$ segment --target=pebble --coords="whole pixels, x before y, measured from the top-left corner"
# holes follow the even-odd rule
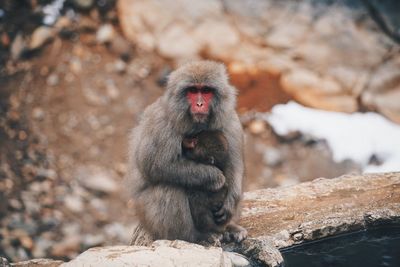
[[[71,72],[75,73],[73,74],[77,74],[81,73],[82,69],[82,65],[81,61],[77,58],[73,58],[72,60],[71,58],[70,64],[70,68]]]
[[[55,170],[51,169],[37,168],[37,173],[35,174],[39,177],[48,178],[46,179],[55,180],[58,176]]]
[[[244,256],[240,254],[234,252],[230,252],[226,251],[227,252],[224,252],[229,258],[231,261],[233,266],[236,267],[249,267],[251,266],[249,260]]]
[[[82,167],[78,169],[76,176],[77,176],[79,182],[87,188],[91,190],[109,194],[116,193],[119,188],[115,180],[116,175],[109,171],[99,167]]]
[[[271,167],[275,167],[283,163],[283,158],[282,154],[279,149],[277,149],[273,147],[268,147],[265,151],[263,155],[263,160],[265,164]]]
[[[74,236],[67,236],[59,243],[54,244],[51,249],[51,255],[54,257],[71,257],[75,256],[78,251],[80,250],[81,239],[82,238],[78,235]]]
[[[72,1],[74,5],[78,8],[85,10],[87,10],[94,6],[94,0],[74,0]]]
[[[10,267],[10,265],[7,259],[2,257],[0,257],[0,266],[3,267]]]
[[[114,100],[118,98],[120,94],[118,89],[115,84],[115,82],[111,79],[107,79],[106,82],[106,88],[107,94],[110,98],[110,99]]]
[[[55,33],[53,29],[50,27],[44,26],[40,26],[32,33],[31,40],[28,47],[29,47],[30,50],[34,50],[42,47],[45,43],[49,41],[53,38]]]
[[[33,241],[28,235],[24,235],[19,238],[19,239],[21,243],[21,245],[25,248],[29,250],[32,250],[33,246]]]
[[[54,86],[58,85],[59,81],[59,76],[57,74],[53,73],[50,75],[49,75],[46,81],[49,86]]]
[[[72,195],[66,195],[64,199],[64,203],[68,209],[69,209],[74,212],[79,213],[83,211],[84,209],[84,204],[81,197],[80,196]]]
[[[96,246],[100,246],[106,241],[104,236],[101,234],[94,235],[92,234],[87,234],[83,236],[83,242],[82,240],[83,246],[86,249]]]
[[[126,234],[130,231],[127,226],[126,227],[120,223],[115,222],[104,226],[104,231],[106,235],[110,238],[114,238],[123,242],[129,242],[130,240],[130,236]]]
[[[45,113],[42,108],[38,107],[34,107],[36,108],[33,108],[32,113],[33,118],[40,121],[41,120],[43,120],[45,116]]]
[[[96,35],[96,39],[98,43],[102,44],[111,42],[115,34],[115,31],[112,25],[110,24],[106,24],[101,26],[100,27],[97,31]]]
[[[293,236],[293,240],[295,241],[299,241],[303,240],[303,236],[304,237],[302,233],[295,233]]]
[[[10,50],[11,54],[11,58],[14,60],[16,60],[20,59],[22,55],[26,48],[26,44],[23,35],[20,33],[18,33],[16,37],[14,39],[11,45],[11,49]]]
[[[21,210],[23,207],[21,202],[17,199],[9,199],[8,202],[8,204],[12,209],[17,210]]]
[[[119,73],[123,74],[122,73],[126,72],[127,66],[127,65],[123,60],[119,59],[113,64],[114,71],[118,73]]]
[[[54,242],[42,237],[38,237],[35,241],[35,245],[32,251],[33,257],[36,258],[45,258],[47,255],[47,251],[53,246]]]
[[[94,89],[88,87],[84,87],[86,88],[83,88],[83,94],[85,98],[88,103],[89,104],[97,106],[105,105],[107,102],[107,100],[101,95],[97,93]]]
[[[255,135],[258,135],[266,131],[266,125],[265,121],[259,120],[254,120],[249,124],[249,128],[248,126],[250,132]]]
[[[124,60],[128,61],[131,57],[132,53],[132,47],[130,43],[120,35],[119,34],[115,34],[114,39],[113,37],[109,45],[109,50],[113,53],[117,55]]]

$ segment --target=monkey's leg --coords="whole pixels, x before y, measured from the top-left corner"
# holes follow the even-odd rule
[[[188,198],[185,190],[178,187],[163,185],[156,185],[148,188],[141,193],[138,200],[141,211],[139,213],[141,222],[146,229],[148,231],[153,235],[154,239],[167,239],[171,240],[178,239],[191,242],[195,242],[199,239],[199,234],[194,225],[190,211]]]
[[[244,240],[247,236],[248,235],[247,230],[243,227],[239,225],[232,221],[232,222],[229,223],[226,228],[226,232],[224,234],[224,241],[229,242],[240,242]]]

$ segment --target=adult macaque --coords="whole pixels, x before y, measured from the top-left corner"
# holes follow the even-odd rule
[[[130,139],[130,159],[129,174],[135,187],[133,192],[138,218],[142,226],[151,234],[154,239],[178,239],[194,242],[207,240],[208,236],[198,231],[195,226],[192,217],[188,197],[189,190],[204,190],[208,192],[216,192],[226,185],[227,193],[221,209],[226,216],[232,216],[232,222],[237,220],[239,213],[239,204],[242,192],[243,166],[243,136],[241,124],[235,111],[236,99],[236,90],[229,84],[224,66],[215,62],[207,61],[201,61],[187,64],[171,73],[167,85],[167,89],[164,95],[146,109],[138,126],[133,129]],[[182,153],[182,142],[185,137],[195,135],[204,130],[220,130],[226,138],[229,150],[224,173],[214,165],[200,163],[184,157]],[[236,225],[227,225],[225,235],[228,240],[241,241],[246,237],[247,233],[245,229]]]

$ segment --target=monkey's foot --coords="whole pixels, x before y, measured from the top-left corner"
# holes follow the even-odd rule
[[[209,234],[205,239],[199,242],[200,245],[207,247],[211,246],[220,247],[222,246],[221,241],[223,237],[221,234]]]
[[[248,234],[247,230],[239,225],[235,224],[232,223],[227,226],[226,231],[224,234],[223,239],[226,242],[235,242],[239,243],[245,239],[246,239]]]

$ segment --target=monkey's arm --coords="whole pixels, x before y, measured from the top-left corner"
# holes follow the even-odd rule
[[[231,128],[230,126],[231,131],[225,133],[226,138],[227,137],[229,145],[229,160],[224,171],[225,179],[229,189],[222,209],[216,214],[216,219],[219,217],[225,218],[228,220],[233,217],[234,221],[238,215],[239,202],[240,202],[242,194],[242,185],[244,173],[243,150],[243,133],[238,119],[236,124],[235,122]]]
[[[197,187],[213,191],[220,189],[225,184],[225,177],[221,171],[214,166],[202,164],[186,159],[181,156],[181,139],[173,136],[160,136],[166,132],[151,137],[148,136],[142,139],[136,152],[136,162],[140,170],[144,175],[145,179],[152,183],[166,183],[189,188]],[[163,142],[158,141],[163,139]]]

